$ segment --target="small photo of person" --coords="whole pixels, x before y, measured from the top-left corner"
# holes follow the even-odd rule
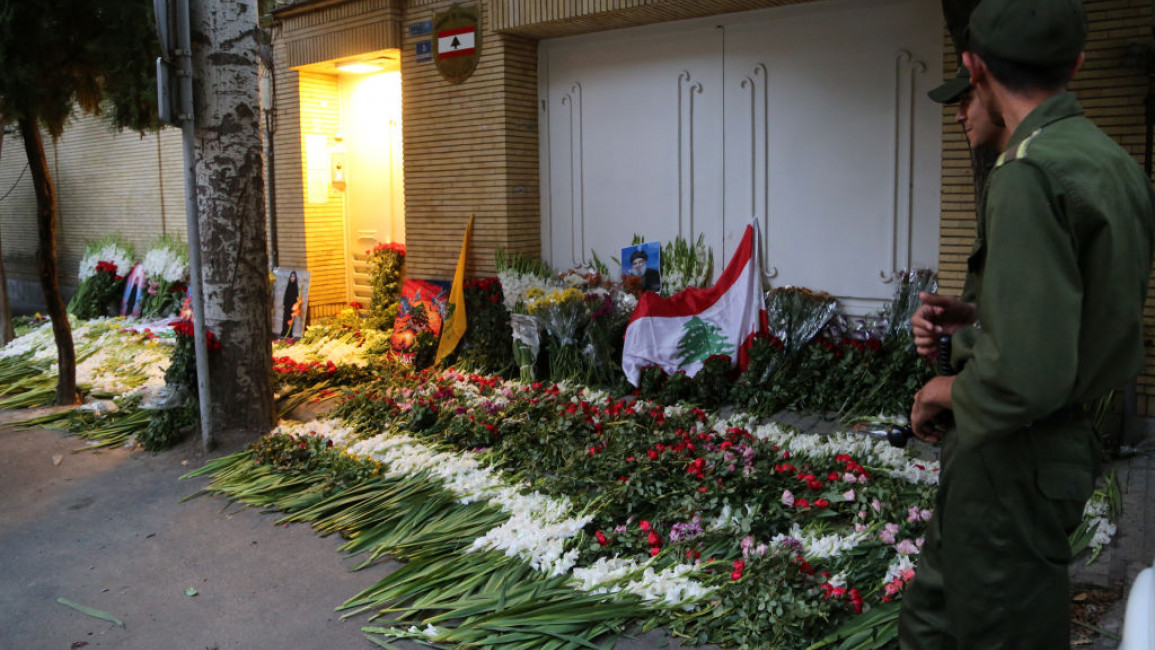
[[[640,292],[651,291],[659,294],[661,290],[660,257],[661,247],[660,242],[647,242],[639,245],[622,248],[622,271],[623,281],[630,285],[640,283]]]
[[[310,272],[277,268],[274,273],[272,333],[279,338],[298,338],[303,334],[306,308],[308,301],[308,289]]]

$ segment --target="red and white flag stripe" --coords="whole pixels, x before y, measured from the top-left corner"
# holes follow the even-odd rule
[[[470,55],[475,53],[476,42],[475,38],[476,28],[472,26],[467,26],[438,32],[438,58],[447,58]]]

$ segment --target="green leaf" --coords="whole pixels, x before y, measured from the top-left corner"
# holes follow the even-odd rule
[[[89,616],[101,619],[112,623],[122,628],[126,627],[123,622],[111,615],[103,611],[81,605],[63,598],[58,598],[57,602]]]

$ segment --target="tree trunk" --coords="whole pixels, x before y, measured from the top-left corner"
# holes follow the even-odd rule
[[[264,435],[273,427],[274,413],[271,383],[271,302],[266,242],[258,94],[258,19],[256,3],[227,0],[191,0],[190,13],[193,45],[197,191],[201,240],[205,325],[221,340],[222,350],[210,354],[210,435],[216,440]]]
[[[76,368],[75,353],[66,309],[59,290],[55,237],[56,221],[56,205],[55,190],[48,167],[37,120],[26,117],[19,119],[18,123],[26,152],[37,200],[38,246],[38,269],[46,303],[51,320],[58,353],[59,376],[56,393],[56,405],[71,405],[79,402],[79,396],[76,386]]]
[[[8,293],[6,275],[3,263],[2,246],[2,238],[0,238],[0,346],[5,345],[13,340],[15,337],[12,321],[12,315],[11,306]],[[3,141],[2,121],[0,121],[0,147],[2,149]]]

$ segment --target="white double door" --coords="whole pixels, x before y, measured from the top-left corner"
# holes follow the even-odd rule
[[[804,286],[837,294],[852,312],[876,310],[892,291],[881,279],[899,269],[937,265],[942,111],[924,93],[941,81],[942,21],[938,3],[921,0],[839,0],[542,42],[540,47],[543,247],[548,260],[559,269],[591,259],[591,250],[606,261],[639,234],[652,241],[703,235],[715,254],[715,275],[730,257],[751,219],[762,224],[764,258],[774,286]]]

